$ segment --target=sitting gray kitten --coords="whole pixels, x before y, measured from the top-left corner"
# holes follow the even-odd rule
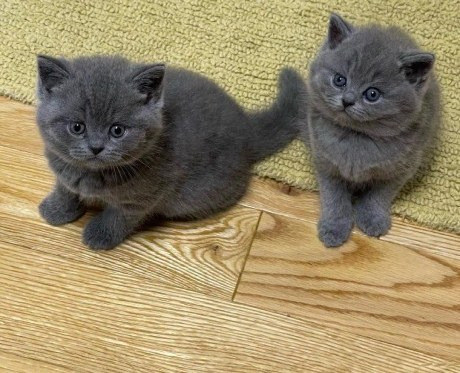
[[[391,225],[390,209],[393,200],[403,186],[417,172],[428,144],[433,143],[439,120],[439,99],[438,86],[432,71],[435,55],[421,51],[413,40],[397,27],[384,28],[379,26],[354,27],[334,13],[330,19],[328,36],[317,57],[311,66],[308,88],[309,101],[307,130],[304,138],[311,147],[320,189],[321,215],[318,226],[319,238],[328,247],[338,246],[348,240],[354,221],[362,231],[371,236],[380,236],[387,233]]]
[[[259,113],[247,113],[215,83],[195,73],[158,64],[143,65],[131,63],[121,57],[89,57],[70,60],[38,56],[39,74],[37,120],[45,145],[45,152],[51,168],[57,176],[54,191],[44,199],[38,210],[46,221],[53,225],[65,224],[78,219],[84,212],[87,204],[102,203],[106,208],[92,219],[84,229],[83,242],[93,249],[111,249],[120,243],[148,218],[158,216],[174,219],[202,218],[235,204],[246,191],[252,165],[288,144],[298,133],[297,116],[302,105],[298,101],[305,89],[301,79],[294,71],[287,69],[281,72],[279,97],[272,107]]]

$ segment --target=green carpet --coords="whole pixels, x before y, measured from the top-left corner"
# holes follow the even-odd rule
[[[413,34],[423,47],[437,54],[436,68],[443,90],[443,128],[434,160],[430,168],[404,191],[394,205],[394,212],[404,217],[435,228],[460,232],[460,105],[458,1],[373,1],[347,0],[339,3],[329,0],[302,1],[298,0],[248,1],[209,0],[177,1],[173,0],[143,1],[122,0],[108,1],[78,1],[56,0],[51,1],[3,0],[0,12],[0,93],[33,104],[36,69],[35,54],[40,53],[72,57],[83,54],[114,53],[145,61],[163,61],[199,71],[215,79],[248,109],[268,104],[275,94],[277,73],[282,66],[289,65],[306,72],[308,63],[314,55],[326,31],[329,11],[337,11],[356,24],[374,21],[402,26]],[[274,178],[302,188],[312,189],[316,187],[308,152],[299,141],[295,141],[285,150],[257,166],[254,171],[260,175]]]

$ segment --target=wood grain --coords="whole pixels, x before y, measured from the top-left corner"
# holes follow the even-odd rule
[[[460,360],[460,261],[427,253],[423,250],[417,250],[355,234],[348,243],[338,250],[325,249],[316,237],[315,224],[278,215],[263,213],[235,298],[239,302],[299,317],[391,343],[453,359]]]
[[[37,155],[43,153],[43,149],[42,142],[35,124],[35,107],[11,100],[5,97],[0,97],[0,128],[2,129],[1,144],[14,149],[24,150]]]
[[[459,292],[458,279],[459,237],[406,224],[397,220],[387,239],[409,247],[367,238],[355,232],[352,241],[340,250],[325,250],[316,239],[315,223],[318,215],[317,194],[255,179],[241,206],[206,220],[183,223],[167,223],[136,234],[118,249],[103,253],[93,253],[80,243],[81,230],[91,213],[75,223],[58,228],[49,226],[37,215],[37,205],[52,187],[53,178],[42,155],[42,145],[34,121],[34,108],[4,98],[0,98],[0,299],[0,372],[61,372],[68,371],[95,372],[332,372],[459,372]],[[256,307],[230,302],[260,220],[260,225],[236,294],[236,300]]]
[[[254,178],[250,188],[241,205],[256,209],[310,222],[317,224],[320,209],[318,193],[314,192],[304,191],[270,180],[266,180],[258,178]],[[404,245],[416,249],[420,249],[443,256],[460,260],[460,235],[445,232],[441,232],[428,228],[418,226],[405,221],[397,217],[393,217],[393,224],[390,232],[386,235],[380,238],[381,240]],[[353,232],[363,235],[357,228]]]
[[[80,242],[82,230],[90,215],[77,222],[61,227],[51,227],[41,220],[36,207],[51,189],[53,179],[42,156],[0,145],[0,231],[7,242],[27,245],[35,251],[58,250],[62,256],[90,258],[100,267],[125,271],[131,271],[146,278],[155,278],[180,287],[216,295],[222,298],[231,299],[242,266],[253,237],[260,214],[257,210],[241,207],[235,207],[229,211],[217,215],[205,220],[184,223],[172,222],[146,230],[136,234],[115,250],[104,254],[92,252]]]
[[[0,212],[0,229],[5,243],[26,245],[36,252],[56,251],[61,257],[73,258],[77,260],[88,259],[97,267],[106,269],[132,273],[144,279],[153,279],[176,286],[209,294],[226,299],[231,299],[239,275],[257,223],[259,212],[253,210],[236,207],[228,212],[199,222],[179,223],[168,223],[163,226],[157,226],[136,234],[115,250],[102,253],[91,251],[81,244],[81,234],[84,220],[65,227],[50,227],[45,223],[35,219],[21,218]]]
[[[237,304],[140,278],[131,273],[97,268],[91,260],[75,261],[58,256],[54,251],[38,252],[20,244],[11,245],[0,240],[0,348],[3,352],[31,359],[44,359],[64,368],[86,372],[200,372],[321,372],[342,371],[365,372],[454,372],[460,368],[458,364],[400,347],[328,328],[322,325],[302,321]]]
[[[41,361],[30,359],[20,356],[5,353],[0,350],[0,372],[19,373],[62,373],[71,372],[67,369]]]
[[[303,191],[297,188],[286,185],[269,179],[253,178],[249,190],[240,203],[241,205],[268,212],[303,220],[314,222],[317,220],[320,209],[319,201],[317,193]]]

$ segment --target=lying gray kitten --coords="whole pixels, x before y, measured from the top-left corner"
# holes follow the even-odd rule
[[[244,194],[248,184],[252,165],[288,144],[299,133],[296,118],[302,105],[298,101],[305,89],[301,78],[293,70],[285,69],[280,76],[278,99],[270,109],[257,113],[247,113],[215,83],[195,73],[158,64],[143,65],[131,63],[121,57],[89,57],[70,60],[38,56],[39,74],[37,120],[46,148],[45,152],[51,168],[57,176],[54,191],[44,199],[39,208],[40,213],[47,222],[53,225],[69,223],[84,214],[86,204],[95,202],[104,204],[104,210],[90,221],[84,229],[83,242],[93,249],[111,249],[120,243],[148,218],[155,216],[173,219],[202,218],[235,204]]]
[[[439,99],[438,86],[432,71],[435,58],[433,54],[421,51],[413,40],[402,31],[396,27],[385,28],[378,26],[354,27],[334,13],[330,19],[328,36],[311,68],[308,85],[309,103],[308,124],[305,139],[312,149],[320,189],[321,215],[318,226],[319,238],[328,247],[340,246],[349,237],[353,224],[353,209],[356,224],[363,232],[371,236],[380,236],[387,233],[391,225],[390,209],[393,200],[403,186],[417,171],[429,144],[433,142],[439,119]]]

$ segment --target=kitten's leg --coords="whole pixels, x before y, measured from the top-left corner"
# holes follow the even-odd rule
[[[86,226],[83,233],[83,243],[95,250],[108,250],[113,248],[119,244],[133,232],[142,222],[146,216],[143,212],[132,210],[119,208],[108,206],[100,213],[93,218]]]
[[[80,217],[85,213],[86,209],[78,195],[70,191],[60,183],[57,180],[54,190],[43,200],[39,206],[39,213],[50,225],[60,225],[72,222]]]
[[[339,246],[347,240],[351,232],[353,224],[353,213],[350,193],[345,182],[337,178],[323,175],[318,175],[320,190],[321,214],[318,226],[318,232],[320,240],[328,247],[334,247]]]
[[[355,204],[355,218],[357,226],[359,227],[361,231],[370,236],[378,237],[387,233],[391,226],[391,205],[393,200],[401,188],[404,184],[404,182],[398,181],[393,181],[372,186],[371,188],[358,198]]]

